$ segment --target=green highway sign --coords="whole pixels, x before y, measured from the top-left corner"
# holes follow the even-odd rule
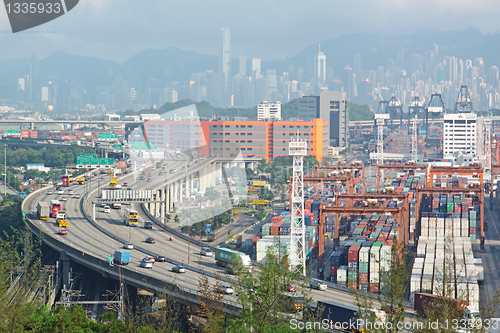
[[[26,215],[26,214],[23,210],[22,215],[24,218]]]
[[[113,260],[113,256],[111,254],[109,257],[109,261],[111,264]]]

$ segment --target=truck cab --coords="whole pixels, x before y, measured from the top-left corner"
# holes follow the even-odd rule
[[[69,227],[69,225],[67,221],[65,219],[65,211],[58,211],[56,217],[56,221],[58,225],[59,228],[65,228]]]

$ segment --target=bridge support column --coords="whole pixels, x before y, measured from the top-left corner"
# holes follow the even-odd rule
[[[178,181],[179,185],[179,202],[182,203],[183,201],[183,181],[182,179]]]
[[[66,258],[61,260],[62,264],[62,282],[64,286],[68,289],[69,289],[70,285],[70,260],[68,260],[64,252],[64,257]]]
[[[190,179],[190,183],[191,193],[195,194],[194,193],[194,174],[191,174]]]
[[[222,170],[223,166],[223,163],[216,163],[216,178],[220,179],[219,180],[219,183],[223,183],[223,174]]]
[[[172,184],[169,184],[167,188],[168,207],[168,211],[171,212],[173,208],[173,188]]]
[[[183,181],[185,184],[185,194],[187,199],[189,200],[189,198],[191,194],[190,195],[189,182],[189,177],[191,176],[187,176],[187,177],[183,179]]]
[[[155,217],[159,216],[160,212],[160,205],[159,203],[155,203]],[[161,196],[162,192],[161,190],[157,190],[156,193],[156,199],[157,201],[162,200]]]
[[[199,174],[199,192],[203,194],[205,192],[206,188],[206,176],[205,167],[204,167],[200,169]]]
[[[30,129],[33,130],[35,129],[35,124],[36,123],[32,122],[30,124]]]

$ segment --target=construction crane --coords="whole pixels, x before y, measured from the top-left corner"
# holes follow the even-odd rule
[[[391,122],[391,131],[394,131],[393,122],[394,114],[400,113],[400,125],[402,125],[403,113],[403,106],[402,104],[397,97],[394,96],[390,99],[389,104],[389,111]]]
[[[292,179],[291,214],[291,241],[290,266],[292,270],[295,270],[301,268],[303,276],[306,276],[306,264],[305,241],[305,229],[304,206],[304,195],[303,180],[304,176],[303,167],[303,157],[307,155],[307,140],[300,140],[298,131],[295,141],[292,139],[289,144],[289,155],[293,157]]]
[[[426,142],[427,144],[429,129],[429,113],[434,114],[439,113],[443,113],[445,110],[445,108],[443,100],[441,94],[436,94],[436,93],[431,95],[428,106],[425,110],[425,116],[426,138]]]
[[[468,113],[472,112],[473,108],[473,102],[470,95],[468,87],[466,85],[462,85],[459,91],[457,99],[455,103],[455,111],[459,113]]]

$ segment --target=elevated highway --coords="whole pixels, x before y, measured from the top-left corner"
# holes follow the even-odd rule
[[[61,196],[47,195],[47,189],[43,189],[29,195],[23,203],[23,209],[26,213],[26,219],[32,231],[38,235],[42,235],[45,243],[61,253],[63,276],[63,283],[67,285],[70,261],[74,261],[92,269],[103,276],[118,279],[122,278],[127,284],[140,288],[150,288],[161,294],[165,293],[191,304],[198,304],[198,294],[199,278],[202,274],[208,277],[211,284],[216,284],[216,274],[220,275],[222,280],[234,283],[231,276],[225,276],[220,268],[216,266],[213,257],[200,257],[200,248],[204,243],[193,241],[187,237],[174,237],[173,241],[168,240],[172,232],[160,226],[160,221],[155,220],[156,226],[151,230],[142,228],[143,221],[151,219],[150,211],[156,212],[157,207],[151,205],[143,210],[136,203],[140,216],[139,227],[133,228],[124,225],[121,211],[113,210],[109,213],[104,213],[100,208],[96,209],[95,219],[91,216],[99,185],[103,188],[107,188],[110,178],[108,174],[101,179],[100,175],[83,185],[75,185],[68,188],[81,195],[81,199],[70,197],[63,205],[69,224],[68,235],[62,237],[57,234],[58,228],[54,220],[41,221],[36,218],[36,202],[62,198]],[[186,172],[181,170],[172,174],[162,175],[150,165],[145,171],[152,174],[152,181],[134,181],[134,174],[128,174],[118,179],[120,185],[127,181],[134,190],[147,189],[162,191],[182,179],[186,185],[191,173],[198,171],[201,185],[203,177],[213,177],[205,170],[213,170],[213,165],[229,163],[226,159],[215,158],[201,160]],[[310,290],[314,300],[332,300],[354,306],[354,297],[345,289],[331,285],[327,291]],[[132,242],[135,248],[132,252],[132,263],[126,266],[111,266],[108,261],[109,256],[117,249],[121,249],[125,242]],[[146,255],[165,255],[168,259],[166,263],[156,263],[152,270],[139,267],[140,260]],[[225,296],[226,311],[235,313],[240,311],[236,296]],[[187,270],[185,274],[172,273],[171,269],[173,265],[183,263]],[[186,160],[169,160],[168,168],[181,169]],[[148,237],[153,237],[157,244],[149,244],[144,241]],[[169,200],[177,203],[178,197],[170,196]],[[375,306],[379,307],[378,302],[374,301]]]

